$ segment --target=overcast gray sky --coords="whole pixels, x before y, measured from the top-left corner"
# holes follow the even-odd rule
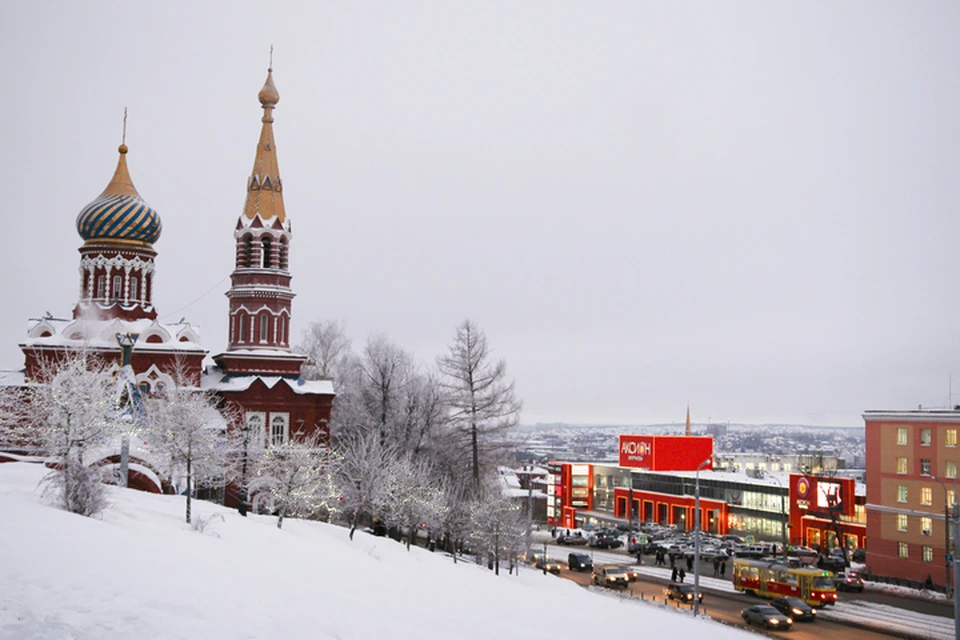
[[[163,320],[198,323],[211,355],[224,349],[233,227],[241,211],[260,127],[258,95],[273,43],[275,80],[281,96],[274,123],[287,212],[293,223],[294,334],[316,319],[343,319],[356,347],[378,330],[428,363],[447,346],[457,323],[469,316],[483,328],[525,403],[522,422],[643,423],[683,419],[689,401],[694,421],[786,422],[858,426],[865,409],[905,409],[948,404],[951,374],[960,379],[958,218],[960,117],[960,5],[955,2],[438,2],[6,2],[0,29],[0,68],[7,88],[0,106],[6,142],[0,161],[8,235],[0,259],[5,297],[0,322],[0,368],[19,368],[27,319],[48,311],[66,317],[77,300],[79,240],[74,217],[108,183],[116,164],[123,108],[128,107],[129,167],[140,194],[162,217],[155,299]]]

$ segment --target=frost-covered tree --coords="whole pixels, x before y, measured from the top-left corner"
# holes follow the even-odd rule
[[[406,531],[406,544],[409,549],[420,528],[425,528],[428,534],[439,527],[446,507],[442,490],[438,487],[427,463],[415,460],[411,455],[405,455],[393,461],[387,468],[387,487],[380,499],[379,510],[386,525]]]
[[[346,369],[348,360],[351,356],[351,343],[345,332],[343,321],[312,321],[304,332],[303,338],[296,350],[308,356],[307,360],[302,369],[302,376],[307,379],[332,380],[339,385],[340,380]]]
[[[479,490],[484,466],[489,467],[487,457],[493,457],[506,448],[505,433],[517,423],[522,405],[514,396],[514,382],[506,380],[506,365],[504,360],[493,360],[485,335],[474,322],[467,320],[457,327],[454,339],[449,348],[449,352],[438,359],[439,368],[444,377],[443,385],[450,410],[450,418],[464,448],[469,452],[469,465],[475,489]]]
[[[84,353],[78,353],[56,361],[49,361],[42,366],[38,383],[29,386],[21,396],[18,421],[11,431],[12,436],[22,444],[30,444],[52,459],[56,469],[46,479],[47,489],[66,510],[88,516],[97,513],[107,505],[100,470],[89,465],[101,458],[108,448],[118,441],[124,427],[120,417],[115,369]]]
[[[226,438],[225,482],[227,487],[237,491],[238,512],[245,517],[250,508],[250,485],[260,461],[266,449],[265,444],[266,435],[260,428],[250,424],[239,407],[228,403],[225,412],[225,418],[231,426],[227,431]]]
[[[278,516],[277,527],[281,528],[285,517],[309,517],[321,511],[333,512],[338,493],[332,474],[337,456],[333,455],[321,440],[319,433],[305,438],[273,444],[265,451],[259,462],[251,488],[252,493],[258,495],[260,500],[265,499]]]
[[[380,434],[375,431],[364,433],[358,433],[339,441],[337,447],[338,458],[336,462],[335,475],[342,500],[342,508],[347,515],[350,526],[349,536],[352,541],[356,529],[363,518],[372,519],[383,504],[391,488],[392,469],[399,455],[398,448],[382,442]]]
[[[218,409],[218,399],[214,394],[189,387],[186,376],[179,372],[174,372],[174,383],[146,398],[144,402],[145,416],[144,422],[145,436],[151,447],[161,452],[166,468],[162,470],[173,485],[181,487],[186,496],[186,522],[191,523],[191,502],[193,491],[199,486],[214,482],[222,482],[227,448],[225,438],[227,423]]]
[[[487,491],[471,503],[471,520],[474,527],[470,539],[480,554],[485,555],[491,560],[496,574],[499,575],[500,562],[504,559],[513,560],[523,546],[524,535],[526,530],[526,521],[519,506],[494,491]]]

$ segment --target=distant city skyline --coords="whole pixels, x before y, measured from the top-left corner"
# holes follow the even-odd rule
[[[960,6],[955,3],[605,3],[527,2],[276,4],[240,1],[229,4],[35,3],[13,0],[0,27],[0,64],[11,94],[0,107],[7,129],[7,152],[1,157],[8,239],[0,258],[6,303],[0,316],[0,369],[18,369],[28,317],[70,315],[79,288],[76,214],[102,191],[115,168],[125,106],[129,168],[137,190],[164,222],[156,262],[155,300],[162,320],[196,324],[211,355],[226,348],[228,279],[234,263],[233,226],[242,208],[262,114],[257,98],[271,54],[279,98],[274,125],[287,214],[292,221],[293,343],[312,320],[342,320],[357,352],[378,331],[431,367],[466,317],[480,325],[524,402],[521,422],[640,424],[682,421],[689,403],[694,421],[861,426],[863,410],[948,406],[960,358],[955,322],[960,315],[959,183]]]

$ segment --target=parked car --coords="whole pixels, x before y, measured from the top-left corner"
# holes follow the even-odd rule
[[[758,624],[764,626],[769,629],[779,629],[786,630],[791,628],[793,623],[792,618],[784,615],[771,605],[755,605],[742,610],[741,615],[747,625]]]
[[[593,565],[591,557],[589,555],[582,553],[570,553],[568,556],[568,566],[571,570],[580,572],[591,571],[593,570]]]
[[[780,597],[772,600],[768,603],[784,615],[798,621],[812,621],[816,620],[816,610],[811,607],[801,599],[794,597]]]
[[[677,600],[684,603],[692,604],[694,600],[694,585],[682,583],[670,583],[665,590],[666,597],[671,600]],[[700,591],[698,601],[702,603],[704,594]]]
[[[604,549],[611,549],[618,548],[624,544],[619,538],[605,534],[599,533],[591,536],[588,541],[588,545],[593,548]]]
[[[861,547],[853,550],[851,558],[854,562],[862,563],[866,562],[866,549]]]
[[[862,578],[857,572],[851,571],[837,572],[833,577],[834,585],[838,591],[853,591],[864,592],[864,582]]]
[[[830,555],[832,556],[826,556],[819,558],[816,564],[818,568],[836,573],[841,572],[846,568],[846,563],[842,557]]]
[[[561,567],[559,562],[550,558],[551,557],[541,554],[535,554],[533,557],[533,563],[536,568],[540,570],[544,570],[556,574],[560,574]]]
[[[557,544],[575,546],[587,545],[587,538],[583,536],[579,531],[571,535],[559,534],[556,539]]]
[[[594,585],[614,588],[627,587],[629,583],[628,577],[620,566],[614,565],[600,565],[593,568],[592,581]]]

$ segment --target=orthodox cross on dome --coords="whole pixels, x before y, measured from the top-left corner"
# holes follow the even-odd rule
[[[123,115],[122,134],[122,138],[121,145],[125,147],[125,142],[127,122],[127,108],[125,105]]]

